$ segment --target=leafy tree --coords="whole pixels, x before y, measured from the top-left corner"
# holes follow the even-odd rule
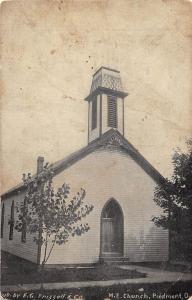
[[[187,141],[188,150],[186,153],[182,153],[180,149],[177,149],[174,154],[172,159],[173,165],[173,174],[171,179],[165,179],[160,185],[156,187],[155,191],[154,200],[162,209],[163,214],[152,219],[156,225],[164,228],[169,230],[170,246],[169,250],[170,259],[188,260],[191,261],[192,259],[192,139]]]
[[[26,189],[24,200],[23,202],[17,204],[17,213],[18,217],[15,225],[16,230],[22,232],[22,238],[25,238],[25,232],[35,235],[34,239],[40,248],[44,244],[44,252],[41,267],[42,271],[51,254],[53,249],[56,244],[60,245],[64,244],[68,241],[70,236],[81,235],[85,233],[89,230],[89,225],[86,223],[82,224],[81,222],[92,210],[94,206],[85,204],[84,206],[85,190],[81,189],[76,196],[69,200],[70,186],[64,183],[56,192],[53,186],[53,179],[54,173],[52,169],[47,163],[43,168],[43,171],[32,177],[30,173],[27,175],[23,174],[23,182]]]

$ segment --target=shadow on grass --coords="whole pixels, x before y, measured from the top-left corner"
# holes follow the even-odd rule
[[[21,271],[18,273],[3,273],[1,281],[2,285],[20,284],[29,283],[40,283],[42,279],[42,281],[47,283],[60,282],[83,281],[104,280],[102,281],[109,280],[128,278],[138,278],[145,277],[146,275],[135,270],[128,270],[120,269],[119,267],[115,266],[102,265],[98,265],[93,268],[73,268],[61,270],[57,270],[53,269],[49,270],[45,270],[43,273],[43,278],[41,277],[41,273],[36,271]]]

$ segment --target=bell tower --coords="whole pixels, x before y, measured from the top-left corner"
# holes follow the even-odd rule
[[[104,133],[112,128],[119,131],[124,136],[124,100],[128,93],[124,92],[119,71],[102,66],[99,70],[95,72],[93,76],[91,88],[90,93],[85,99],[88,103],[88,143],[94,140],[99,138]]]

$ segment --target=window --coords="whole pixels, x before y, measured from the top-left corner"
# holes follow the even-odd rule
[[[13,240],[13,236],[14,222],[14,200],[12,201],[11,210],[11,217],[9,222],[10,226],[9,236],[9,240]]]
[[[97,126],[97,97],[95,97],[92,102],[92,130],[96,128]]]
[[[23,210],[23,214],[22,227],[21,238],[21,242],[24,243],[26,242],[26,228],[27,230],[26,226],[27,228],[26,219],[27,209],[26,202],[26,198],[24,199]]]
[[[4,204],[3,202],[1,213],[1,238],[3,238],[4,224],[4,213],[5,207],[4,209]]]
[[[22,228],[21,238],[21,242],[24,243],[26,242],[26,223],[27,222],[23,221]]]
[[[110,127],[117,128],[117,98],[114,96],[108,96],[108,126]]]

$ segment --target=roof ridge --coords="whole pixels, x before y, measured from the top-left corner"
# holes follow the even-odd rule
[[[77,161],[82,158],[94,151],[96,149],[102,147],[106,145],[116,145],[125,150],[144,170],[149,175],[158,183],[163,182],[164,178],[148,161],[144,157],[119,131],[112,128],[108,131],[104,133],[101,137],[91,142],[87,145],[72,153],[68,155],[63,159],[59,160],[54,163],[51,163],[50,165],[55,173],[54,176],[58,174],[63,170],[69,167]],[[4,197],[9,194],[19,191],[25,187],[22,182],[2,194],[1,197]],[[115,136],[119,136],[119,139],[116,139]],[[31,176],[35,177],[37,173],[36,173]]]

